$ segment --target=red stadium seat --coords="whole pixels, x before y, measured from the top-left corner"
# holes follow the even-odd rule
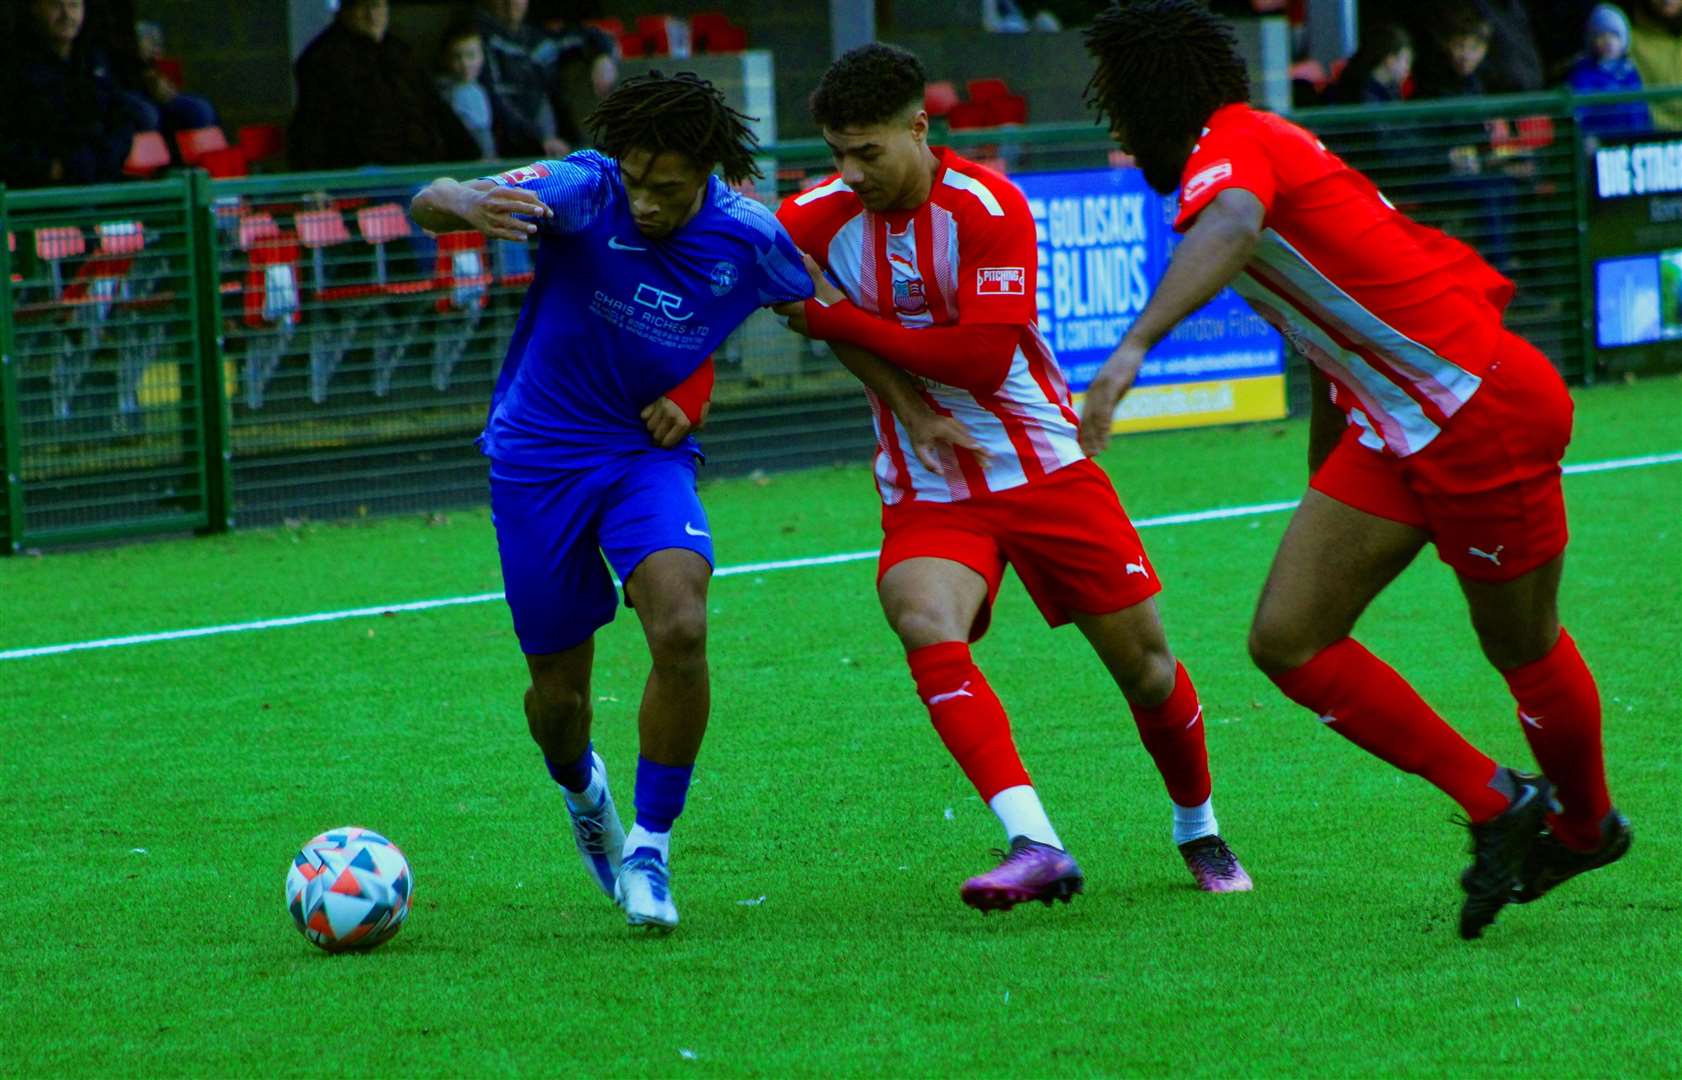
[[[987,105],[973,102],[963,102],[951,107],[946,118],[951,130],[958,130],[982,128],[991,126],[993,122],[992,113]]]
[[[72,226],[38,228],[35,234],[35,253],[38,258],[48,261],[56,261],[85,254],[86,246],[86,239],[80,228]]]
[[[748,47],[748,38],[746,29],[736,26],[727,26],[712,31],[696,45],[696,51],[716,54],[742,52]]]
[[[318,249],[348,242],[351,238],[339,211],[332,209],[299,212],[295,218],[295,225],[301,243],[307,248]]]
[[[669,24],[670,16],[666,14],[637,16],[637,32],[644,40],[648,55],[655,56],[666,56],[670,50]]]
[[[176,135],[176,140],[183,162],[189,165],[196,165],[205,154],[230,148],[225,135],[220,127],[211,126],[203,128],[180,131]]]
[[[970,80],[967,85],[968,97],[971,102],[981,104],[1000,98],[1010,96],[1011,92],[1005,82],[999,78],[982,78]]]
[[[249,172],[248,161],[241,149],[230,147],[203,153],[194,164],[205,170],[214,178],[245,177]]]
[[[95,227],[99,240],[98,252],[102,255],[115,256],[130,256],[141,252],[146,244],[143,223],[136,221],[102,222]]]
[[[128,157],[123,166],[124,175],[136,178],[149,178],[168,166],[171,160],[168,145],[160,133],[152,131],[135,133]]]
[[[618,17],[602,17],[583,20],[584,25],[604,32],[616,37],[622,36],[625,32],[624,22]]]
[[[645,56],[648,52],[648,46],[643,36],[637,33],[621,33],[618,37],[619,50],[623,58],[639,58]]]
[[[1019,95],[1007,95],[1007,96],[990,100],[986,104],[992,116],[993,123],[997,125],[1014,124],[1026,124],[1028,115],[1027,100]]]
[[[479,232],[465,231],[439,234],[434,285],[441,293],[436,302],[436,310],[442,314],[453,310],[487,306],[491,278],[486,261],[485,237]]]
[[[931,117],[943,117],[948,115],[952,108],[960,103],[960,96],[954,84],[950,81],[943,80],[928,83],[925,88],[924,108]]]
[[[409,220],[402,206],[397,203],[383,203],[362,208],[357,213],[358,229],[364,240],[371,244],[383,244],[391,240],[409,236],[411,231]]]
[[[277,157],[284,151],[284,133],[281,125],[270,123],[242,125],[238,130],[237,147],[244,155],[248,162],[261,162]]]
[[[250,251],[260,242],[277,239],[280,235],[280,230],[270,213],[258,211],[244,215],[240,218],[238,228],[238,242],[241,250]]]

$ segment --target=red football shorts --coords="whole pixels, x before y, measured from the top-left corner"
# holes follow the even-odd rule
[[[957,562],[979,573],[987,582],[988,598],[971,631],[972,642],[984,635],[1006,565],[1011,565],[1050,626],[1068,623],[1075,613],[1106,614],[1132,606],[1160,592],[1160,585],[1107,474],[1090,460],[1082,460],[1029,484],[952,503],[913,501],[883,507],[884,542],[879,560],[878,581],[896,564],[912,558],[931,557]]]
[[[1566,549],[1567,533],[1560,464],[1571,435],[1573,406],[1564,382],[1543,354],[1518,336],[1507,333],[1481,387],[1423,450],[1403,459],[1359,444],[1360,429],[1352,425],[1309,484],[1312,488],[1358,510],[1428,531],[1442,561],[1468,578],[1494,582],[1513,580],[1554,559]]]

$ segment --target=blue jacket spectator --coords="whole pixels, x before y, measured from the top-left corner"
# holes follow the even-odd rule
[[[1568,85],[1578,93],[1638,91],[1643,88],[1642,78],[1629,57],[1630,26],[1626,15],[1612,3],[1600,3],[1590,14],[1585,32],[1586,44],[1585,53],[1567,74]],[[1635,101],[1627,103],[1585,106],[1577,110],[1580,128],[1584,134],[1600,136],[1644,133],[1653,130],[1652,118],[1646,102]]]
[[[0,80],[0,181],[17,188],[120,180],[133,137],[133,127],[112,80],[104,54],[88,42],[82,32],[84,13],[83,0],[33,0],[22,32]]]

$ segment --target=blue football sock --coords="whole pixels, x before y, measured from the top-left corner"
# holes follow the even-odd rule
[[[575,793],[583,792],[589,785],[593,764],[593,744],[587,743],[585,749],[578,759],[569,763],[558,765],[545,754],[544,760],[550,774],[555,781],[568,790]]]
[[[694,766],[675,766],[659,764],[639,755],[634,798],[636,813],[635,824],[652,833],[668,833],[683,809]]]

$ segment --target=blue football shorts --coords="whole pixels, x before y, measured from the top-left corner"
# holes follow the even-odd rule
[[[553,469],[492,461],[490,473],[491,502],[506,596],[523,653],[534,655],[562,652],[584,642],[615,617],[618,597],[608,566],[622,583],[652,553],[667,549],[691,550],[714,563],[710,527],[696,490],[697,464],[692,455],[653,453],[629,455],[581,469]]]

